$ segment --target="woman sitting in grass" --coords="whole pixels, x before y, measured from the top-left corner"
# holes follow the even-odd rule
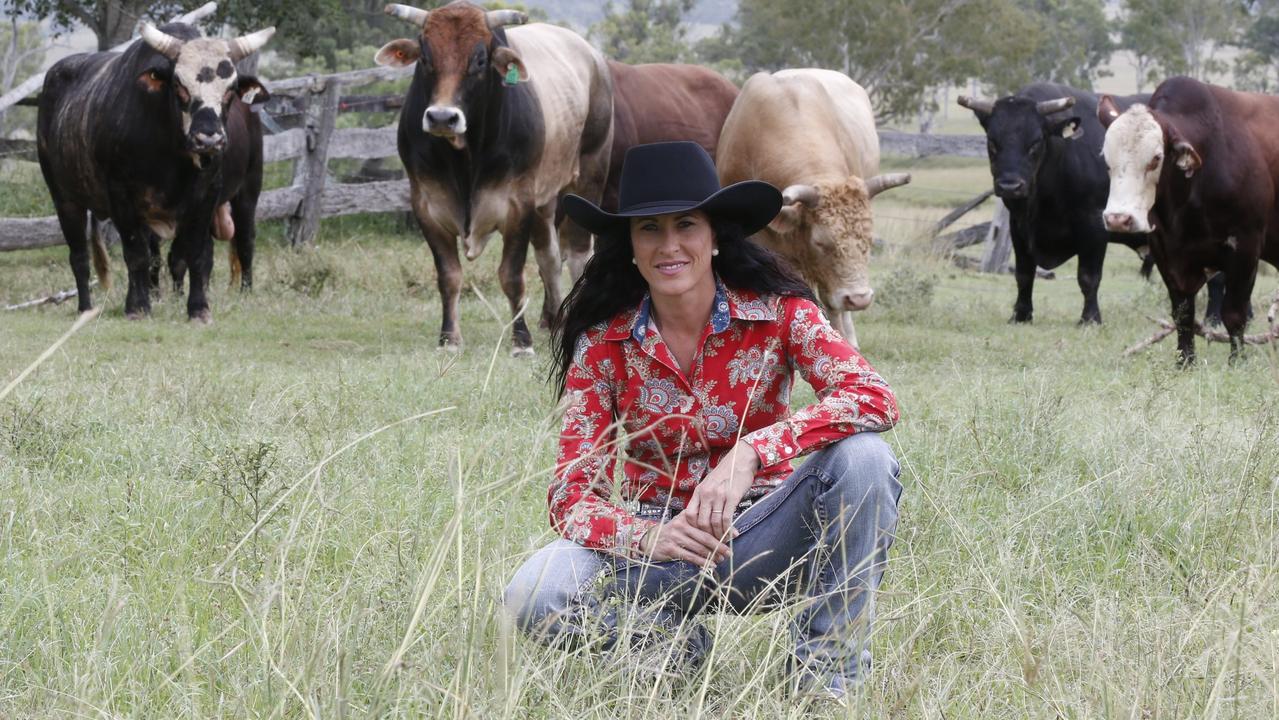
[[[712,640],[695,615],[704,610],[754,611],[803,597],[806,604],[794,623],[793,678],[797,690],[841,700],[867,671],[873,602],[897,521],[898,463],[880,435],[898,420],[897,402],[887,384],[829,324],[803,281],[772,253],[747,239],[778,214],[781,194],[768,183],[748,181],[720,189],[712,159],[695,143],[659,143],[630,149],[623,165],[619,213],[608,213],[576,195],[564,199],[567,214],[599,237],[596,253],[562,307],[555,351],[558,384],[567,401],[555,480],[549,492],[550,522],[563,537],[542,548],[520,568],[505,592],[505,604],[522,629],[545,643],[566,644],[598,640],[604,649],[659,648],[691,670],[701,665]],[[795,370],[815,389],[819,401],[791,414],[788,398]],[[614,460],[622,456],[621,505],[612,499]],[[789,461],[811,451],[798,471]]]

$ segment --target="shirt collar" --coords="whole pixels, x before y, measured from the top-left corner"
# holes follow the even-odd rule
[[[716,288],[710,321],[712,335],[727,330],[732,319],[751,321],[773,321],[777,318],[774,298],[762,297],[753,291],[731,289],[724,285],[717,274],[715,280]],[[605,340],[623,340],[629,337],[643,345],[651,318],[651,296],[646,293],[638,306],[618,314],[611,323],[605,336]]]

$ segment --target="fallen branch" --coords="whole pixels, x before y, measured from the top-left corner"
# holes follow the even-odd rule
[[[4,308],[7,311],[11,311],[48,304],[59,304],[71,298],[77,297],[78,293],[77,289],[72,289],[58,292],[48,296],[12,305],[9,305]],[[89,283],[91,287],[97,284],[97,280],[93,280]]]
[[[1134,345],[1123,352],[1123,356],[1127,357],[1150,347],[1177,331],[1175,324],[1167,320],[1147,317],[1150,321],[1160,326],[1160,329],[1147,339]],[[1246,345],[1265,345],[1279,341],[1279,326],[1273,320],[1279,312],[1279,296],[1268,312],[1270,323],[1270,328],[1268,332],[1259,334],[1245,335],[1243,340]],[[1209,342],[1230,343],[1230,337],[1228,333],[1221,330],[1206,327],[1196,321],[1195,328],[1195,334]]]

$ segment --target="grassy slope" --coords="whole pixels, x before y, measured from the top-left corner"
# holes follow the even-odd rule
[[[458,356],[433,349],[439,313],[427,251],[388,220],[327,222],[318,249],[298,256],[278,248],[279,226],[265,227],[256,293],[244,296],[224,290],[225,260],[219,251],[210,329],[187,326],[182,304],[167,296],[149,322],[125,322],[119,285],[100,300],[107,309],[0,405],[0,717],[156,717],[337,716],[538,717],[802,717],[777,686],[787,643],[784,615],[712,619],[719,641],[707,682],[680,690],[633,683],[607,661],[544,651],[512,639],[495,614],[495,600],[516,563],[549,538],[543,507],[557,421],[544,378],[546,352],[531,362],[508,358],[493,247],[469,272],[462,319],[469,346]],[[875,673],[855,717],[1271,717],[1279,711],[1278,457],[1275,402],[1279,360],[1263,349],[1228,369],[1223,346],[1203,348],[1200,368],[1177,373],[1167,341],[1146,355],[1124,360],[1119,351],[1152,330],[1144,315],[1165,315],[1162,288],[1139,280],[1133,255],[1115,248],[1102,289],[1103,328],[1076,328],[1081,303],[1070,264],[1037,288],[1035,325],[1007,326],[1014,291],[1011,277],[966,275],[909,248],[916,227],[949,204],[917,190],[879,206],[889,248],[874,260],[879,303],[858,319],[864,351],[898,391],[906,419],[889,437],[903,464],[902,524],[880,610]],[[74,311],[64,306],[0,314],[0,381],[6,382],[69,327]],[[63,249],[0,255],[0,303],[70,286]],[[974,193],[988,182],[981,167],[916,167],[918,185]],[[455,408],[383,431],[307,474],[329,455],[364,435],[414,414]],[[1269,273],[1258,281],[1258,298],[1277,285]]]

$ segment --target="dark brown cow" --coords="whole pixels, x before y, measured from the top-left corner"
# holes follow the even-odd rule
[[[1189,364],[1194,358],[1194,297],[1208,277],[1219,271],[1226,277],[1222,319],[1230,336],[1232,361],[1240,355],[1259,259],[1279,267],[1279,121],[1279,98],[1234,91],[1178,76],[1162,83],[1152,95],[1149,106],[1138,104],[1121,113],[1111,98],[1104,96],[1097,109],[1100,122],[1108,128],[1103,150],[1111,178],[1109,200],[1102,219],[1111,232],[1152,232],[1151,251],[1169,292],[1182,364]]]
[[[610,60],[608,64],[614,82],[614,137],[609,171],[602,206],[609,211],[616,210],[622,162],[627,150],[635,145],[666,141],[685,140],[698,143],[714,158],[721,129],[738,93],[737,87],[718,73],[700,66],[673,64],[628,65]]]

